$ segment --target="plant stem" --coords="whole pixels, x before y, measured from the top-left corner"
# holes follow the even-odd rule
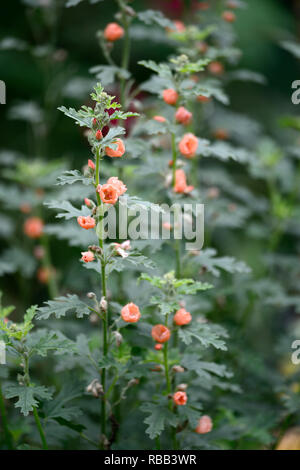
[[[173,161],[172,170],[172,185],[173,189],[175,187],[176,177],[176,170],[177,154],[176,149],[175,134],[173,133],[171,133],[171,137],[172,153],[172,163]]]
[[[123,12],[123,17],[124,37],[124,45],[123,50],[122,65],[122,69],[126,70],[127,71],[128,70],[130,53],[130,44],[129,25],[127,17],[125,12]],[[120,96],[121,104],[124,110],[125,110],[126,100],[125,92],[126,80],[125,78],[121,78],[121,85]]]
[[[106,431],[106,399],[105,395],[106,381],[106,371],[103,367],[101,374],[101,382],[103,389],[103,394],[101,402],[101,432],[105,437]],[[107,354],[108,350],[108,320],[107,311],[104,311],[102,317],[102,326],[103,342],[102,349],[104,358]],[[103,251],[103,205],[100,196],[98,192],[96,192],[98,207],[102,207],[102,213],[101,213],[99,222],[100,226],[99,246]],[[107,294],[106,289],[106,280],[105,263],[102,258],[101,263],[101,282],[102,296],[106,298]],[[96,159],[96,188],[100,182],[100,155],[99,150],[97,150]]]
[[[4,433],[6,444],[9,450],[13,448],[12,441],[12,437],[8,426],[8,422],[6,412],[5,404],[1,385],[0,386],[0,410],[2,425]]]
[[[48,448],[45,435],[40,421],[36,407],[33,407],[33,413],[38,430],[40,435],[43,447],[44,450],[48,450]]]

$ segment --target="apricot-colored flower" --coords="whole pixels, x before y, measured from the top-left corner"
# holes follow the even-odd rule
[[[96,140],[100,141],[103,137],[102,133],[100,129],[99,128],[96,132],[95,136],[96,138]]]
[[[186,181],[186,177],[185,173],[183,169],[177,169],[175,175],[175,182],[174,191],[177,193],[184,193],[186,194],[190,192],[194,189],[194,186],[188,186]]]
[[[30,238],[34,238],[32,239],[38,238],[42,235],[43,231],[43,227],[44,225],[42,220],[38,217],[32,217],[28,219],[27,219],[24,224],[24,233]]]
[[[184,125],[188,125],[191,122],[192,118],[192,113],[182,106],[178,108],[175,114],[175,120],[180,123]]]
[[[202,103],[208,102],[212,99],[209,97],[207,97],[203,95],[198,95],[197,97],[197,101],[200,102],[204,102]]]
[[[236,20],[236,16],[233,12],[229,11],[224,11],[222,14],[222,19],[223,17],[224,21],[231,23],[235,21]]]
[[[163,345],[159,343],[157,343],[157,345],[156,343],[154,347],[155,349],[156,350],[161,350],[163,347]]]
[[[165,89],[163,92],[163,98],[166,103],[170,105],[175,105],[179,97],[178,93],[173,89]]]
[[[181,153],[182,154],[187,158],[192,158],[195,156],[198,145],[198,141],[197,137],[193,134],[192,133],[188,133],[183,136],[183,137],[179,143],[179,149]]]
[[[229,136],[229,134],[227,130],[223,128],[220,128],[215,130],[214,135],[217,139],[222,140],[227,140]]]
[[[125,152],[125,146],[122,140],[118,138],[112,143],[117,145],[117,149],[113,149],[109,147],[106,147],[105,150],[107,156],[112,157],[122,157],[122,156]]]
[[[214,75],[219,75],[223,74],[224,70],[224,67],[222,63],[218,61],[212,61],[208,66],[208,71]]]
[[[165,326],[161,324],[157,324],[159,325],[155,325],[152,329],[152,337],[155,341],[159,343],[163,343],[169,340],[171,335],[171,333],[169,329]]]
[[[118,191],[114,185],[106,183],[106,184],[100,186],[100,190],[97,189],[100,195],[100,197],[103,203],[110,204],[114,204],[117,202],[119,195],[118,196]]]
[[[85,262],[87,263],[90,262],[94,261],[95,257],[93,252],[91,251],[87,251],[85,252],[81,252],[82,257],[81,259]]]
[[[131,247],[130,242],[130,240],[126,240],[120,244],[118,243],[113,243],[114,248],[117,254],[123,258],[125,258],[129,256],[130,255],[126,252],[129,251]]]
[[[126,322],[133,323],[138,322],[141,316],[140,311],[138,306],[131,302],[123,307],[121,311],[121,315],[122,319]]]
[[[90,159],[88,161],[88,166],[90,169],[95,170],[95,166],[94,162]]]
[[[37,272],[37,278],[39,282],[43,284],[47,284],[51,276],[51,270],[48,268],[44,267],[40,267]]]
[[[177,391],[173,396],[173,400],[176,405],[185,405],[187,402],[187,396],[186,392],[182,391]]]
[[[118,196],[120,196],[124,194],[127,190],[127,188],[125,184],[120,180],[119,181],[118,177],[110,177],[107,182],[107,184],[111,184],[111,185],[115,186],[116,189],[118,193]]]
[[[96,223],[95,219],[93,217],[89,216],[79,216],[77,219],[78,224],[83,228],[86,229],[91,229],[95,227]]]
[[[203,415],[199,420],[197,426],[195,430],[196,433],[203,434],[209,433],[212,429],[213,425],[211,418],[207,415]]]
[[[124,36],[124,30],[119,24],[112,22],[107,25],[104,31],[104,36],[107,41],[111,41],[112,42],[117,40]]]
[[[153,116],[153,119],[159,122],[166,122],[166,118],[162,116],[158,115],[154,115],[156,116]]]
[[[175,324],[179,326],[185,325],[190,323],[192,319],[191,313],[187,312],[184,308],[180,308],[175,314],[173,319]]]
[[[20,204],[20,211],[25,214],[27,214],[31,212],[32,208],[30,204],[25,202],[24,202]]]
[[[33,253],[35,257],[35,258],[40,260],[41,259],[45,256],[45,251],[44,247],[40,246],[42,245],[38,245],[34,247],[34,249]]]

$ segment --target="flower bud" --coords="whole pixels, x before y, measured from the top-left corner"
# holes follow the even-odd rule
[[[120,347],[120,346],[123,341],[123,337],[118,331],[114,331],[113,335],[114,335],[116,343],[116,346],[119,347]]]
[[[188,385],[184,383],[180,384],[175,388],[179,391],[185,391],[187,389]]]
[[[90,299],[95,299],[96,298],[96,294],[93,292],[89,292],[88,294],[87,292],[87,297]]]
[[[185,369],[181,366],[179,365],[175,365],[172,367],[172,371],[175,373],[184,372]]]
[[[92,394],[95,398],[97,398],[101,395],[103,395],[103,388],[98,379],[94,379],[86,388],[86,390],[87,392]]]
[[[105,297],[102,297],[100,301],[100,307],[101,311],[106,312],[107,312],[107,308],[108,306],[107,301]]]

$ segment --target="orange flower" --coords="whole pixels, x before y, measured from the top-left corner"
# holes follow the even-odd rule
[[[129,303],[123,307],[121,311],[121,315],[122,319],[126,322],[133,323],[138,322],[141,316],[140,311],[138,306],[133,303]]]
[[[213,425],[212,421],[210,417],[206,415],[204,415],[199,419],[198,424],[195,430],[196,433],[203,434],[209,433],[212,429]]]
[[[177,169],[175,175],[175,182],[174,191],[177,193],[184,193],[186,194],[192,191],[195,188],[192,186],[188,186],[186,182],[186,177],[185,173],[183,169]]]
[[[154,118],[153,119],[159,122],[166,122],[166,118],[162,117],[164,116],[157,115],[152,117]]]
[[[159,343],[157,343],[157,345],[156,343],[154,347],[155,349],[156,350],[161,350],[163,347],[163,345]]]
[[[38,269],[37,274],[38,281],[43,284],[47,284],[51,276],[51,271],[50,269],[45,267],[42,267]]]
[[[88,167],[92,169],[93,170],[95,170],[95,166],[94,162],[90,159],[88,161]]]
[[[85,252],[81,252],[82,257],[81,259],[85,262],[87,263],[90,262],[94,261],[95,257],[93,252],[91,251],[87,251]]]
[[[183,136],[183,137],[179,143],[179,149],[181,153],[182,154],[187,158],[193,158],[195,155],[198,145],[198,140],[196,136],[192,133],[188,133]]]
[[[182,391],[177,391],[173,396],[173,400],[176,405],[185,405],[187,402],[187,396],[186,392]]]
[[[119,181],[118,177],[110,177],[107,182],[107,184],[111,184],[111,185],[115,186],[116,189],[118,193],[118,196],[120,196],[124,194],[127,190],[127,188],[125,184],[120,180]]]
[[[152,337],[155,341],[159,343],[163,343],[169,340],[171,335],[171,333],[169,329],[165,326],[161,324],[157,324],[159,325],[155,325],[152,329]]]
[[[91,207],[92,205],[92,201],[90,199],[86,198],[84,200],[85,204],[87,207]]]
[[[185,325],[190,323],[192,319],[191,313],[187,312],[184,308],[180,308],[175,314],[173,319],[175,324],[179,326]]]
[[[227,140],[229,136],[229,134],[227,130],[226,129],[218,128],[220,129],[216,129],[214,133],[215,137],[220,140]]]
[[[197,101],[205,103],[206,102],[208,102],[212,99],[209,97],[207,97],[203,95],[198,95],[197,97]]]
[[[124,33],[124,29],[118,24],[113,22],[114,23],[109,23],[106,27],[104,31],[104,36],[107,41],[111,41],[112,42],[117,40],[123,37]]]
[[[38,238],[42,235],[43,231],[43,227],[44,225],[42,220],[38,217],[32,217],[28,219],[27,219],[24,224],[24,233],[30,238],[34,238],[32,239]]]
[[[119,196],[117,188],[112,184],[107,184],[107,183],[101,186],[100,185],[100,190],[98,189],[99,187],[97,187],[97,191],[99,192],[102,202],[108,204],[115,204],[117,201]]]
[[[175,105],[179,97],[178,93],[173,89],[165,89],[163,92],[163,98],[166,103],[170,105]]]
[[[29,203],[24,202],[20,204],[20,211],[25,214],[26,214],[30,213],[32,209]]]
[[[96,224],[96,222],[94,218],[90,216],[79,216],[77,219],[78,224],[83,228],[88,230],[89,229],[94,228]]]
[[[232,23],[233,22],[236,20],[236,16],[233,12],[229,11],[224,11],[222,14],[222,19],[223,17],[224,21]]]
[[[100,141],[103,137],[102,133],[100,129],[99,128],[96,132],[95,136],[96,140]]]
[[[109,147],[106,147],[105,150],[107,156],[112,157],[122,157],[122,156],[125,152],[125,146],[122,140],[118,138],[112,142],[117,145],[117,149],[115,149],[115,150]]]
[[[214,75],[219,75],[223,74],[224,70],[224,68],[223,64],[217,61],[212,61],[208,66],[208,71]]]
[[[175,114],[175,120],[180,123],[184,125],[188,125],[191,122],[192,118],[192,113],[182,106],[178,108]]]

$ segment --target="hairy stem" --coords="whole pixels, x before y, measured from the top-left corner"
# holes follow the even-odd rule
[[[173,133],[171,133],[171,137],[172,153],[172,163],[173,161],[172,168],[172,185],[173,189],[175,187],[176,179],[176,169],[177,155],[175,138],[175,134]]]
[[[103,394],[101,402],[101,432],[104,437],[106,433],[106,400],[105,396],[106,382],[106,370],[102,368],[101,377],[101,382],[103,389]],[[104,311],[102,318],[102,327],[103,341],[102,348],[103,356],[106,356],[108,352],[108,318],[107,311]],[[99,246],[103,251],[103,204],[101,200],[100,196],[98,192],[96,192],[98,207],[102,208],[99,223]],[[106,289],[106,280],[105,263],[102,258],[101,263],[101,284],[102,296],[106,298],[107,294]],[[96,188],[100,183],[100,155],[99,150],[97,150],[96,159]]]
[[[36,407],[33,407],[33,413],[37,428],[39,432],[44,450],[48,450],[47,442],[46,440],[45,433],[44,433]]]

